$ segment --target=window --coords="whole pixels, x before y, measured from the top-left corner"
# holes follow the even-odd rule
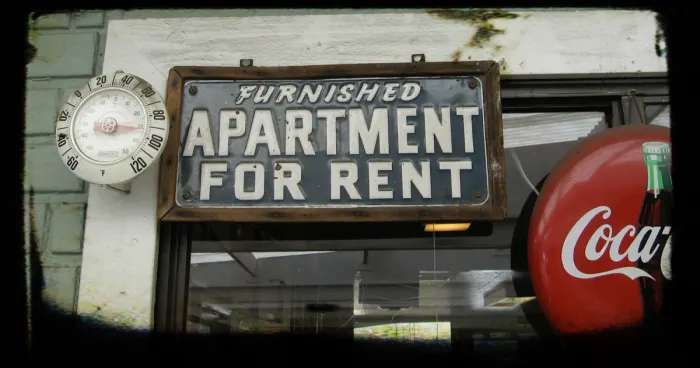
[[[436,340],[455,348],[476,351],[523,351],[530,340],[547,331],[529,283],[522,242],[514,242],[514,233],[519,216],[531,209],[535,189],[563,156],[582,138],[608,128],[630,122],[624,98],[631,85],[641,94],[645,85],[655,94],[660,88],[658,79],[622,81],[606,76],[610,88],[601,87],[601,79],[571,79],[549,81],[507,80],[503,83],[504,135],[508,204],[508,219],[497,222],[471,222],[458,231],[446,232],[431,231],[422,223],[267,223],[233,224],[223,223],[163,224],[159,272],[160,287],[157,300],[157,328],[204,333],[253,331],[266,333],[285,332],[321,334],[357,339]],[[650,103],[644,103],[647,117],[663,126],[665,106],[658,112]]]
[[[650,104],[645,107],[646,113],[646,117],[649,124],[661,126],[670,127],[670,104]]]

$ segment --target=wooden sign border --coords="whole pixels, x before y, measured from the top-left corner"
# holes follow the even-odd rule
[[[273,222],[341,222],[499,220],[505,218],[507,210],[502,114],[500,96],[500,76],[498,63],[491,61],[469,61],[465,62],[434,62],[328,65],[273,67],[212,67],[176,66],[170,70],[167,85],[166,103],[170,121],[170,132],[161,158],[157,215],[161,221],[178,221]],[[418,206],[392,207],[324,208],[186,208],[178,206],[175,200],[179,150],[181,107],[184,92],[183,87],[188,80],[262,80],[350,78],[454,76],[471,75],[483,78],[484,112],[487,124],[486,135],[490,193],[488,200],[483,205],[445,206],[426,207]]]

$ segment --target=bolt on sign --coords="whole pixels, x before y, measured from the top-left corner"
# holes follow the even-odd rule
[[[497,220],[506,217],[506,199],[498,64],[491,61],[481,62],[372,64],[292,67],[175,67],[170,71],[167,101],[173,129],[162,160],[160,183],[159,217],[167,221],[296,221]]]

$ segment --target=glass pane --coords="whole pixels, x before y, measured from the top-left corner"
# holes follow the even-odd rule
[[[650,124],[668,127],[670,128],[670,105],[665,105],[656,104],[652,105],[648,105],[645,107],[647,119],[650,119]]]
[[[511,270],[511,242],[515,221],[532,190],[525,179],[536,185],[573,146],[581,138],[606,128],[603,113],[507,114],[504,119],[509,218],[504,221],[464,223],[459,230],[434,232],[424,223],[386,223],[204,224],[196,233],[192,243],[187,331],[204,333],[229,332],[290,332],[339,336],[349,339],[381,339],[440,342],[448,346],[471,349],[480,352],[513,352],[523,349],[529,338],[538,337],[522,307],[534,301],[536,296],[515,292],[514,281],[528,280],[527,272]]]
[[[529,181],[535,186],[548,174],[565,154],[582,138],[607,128],[604,112],[575,112],[568,113],[503,114],[504,136],[508,205],[508,217],[517,218],[524,203],[532,191]],[[513,153],[519,162],[522,172],[519,168]],[[523,178],[523,172],[528,180]]]
[[[509,258],[497,249],[443,250],[407,250],[363,251],[307,252],[278,252],[273,256],[266,252],[232,252],[239,262],[226,252],[204,253],[208,259],[205,263],[197,249],[201,242],[193,242],[188,318],[190,331],[255,331],[260,332],[291,331],[334,334],[343,329],[356,329],[353,334],[359,336],[378,336],[417,339],[432,338],[449,339],[451,328],[467,328],[482,331],[501,330],[529,332],[522,320],[522,312],[513,308],[525,300],[514,296],[510,284]],[[242,255],[237,253],[245,253],[250,263],[245,264]]]

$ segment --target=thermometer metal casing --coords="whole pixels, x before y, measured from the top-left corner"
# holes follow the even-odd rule
[[[72,93],[59,112],[56,127],[56,141],[59,155],[67,168],[80,178],[91,183],[106,185],[127,183],[146,170],[161,154],[167,141],[169,130],[169,120],[165,104],[162,98],[149,83],[139,77],[128,73],[118,72],[113,74],[94,77],[85,85]]]

